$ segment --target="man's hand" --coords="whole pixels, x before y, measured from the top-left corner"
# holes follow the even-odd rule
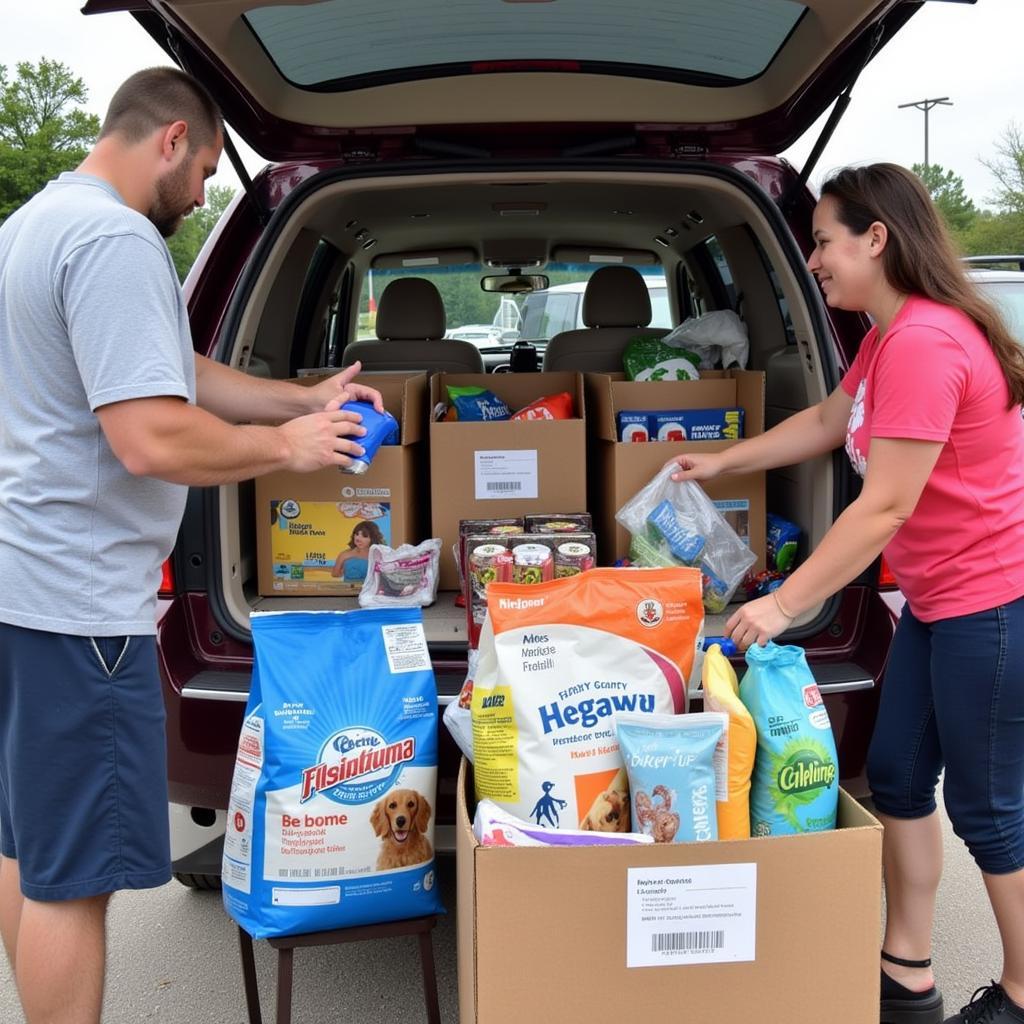
[[[282,424],[278,429],[284,437],[289,450],[287,469],[297,472],[308,472],[331,466],[346,467],[351,465],[355,456],[362,455],[364,450],[357,439],[365,435],[366,431],[360,424],[361,417],[357,413],[345,412],[335,408],[302,416]]]
[[[310,410],[322,410],[335,411],[346,402],[355,400],[370,403],[379,413],[384,411],[382,397],[378,391],[363,384],[353,383],[353,379],[361,370],[361,365],[358,361],[308,389],[311,400]]]

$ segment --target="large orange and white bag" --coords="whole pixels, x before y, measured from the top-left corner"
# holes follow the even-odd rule
[[[530,586],[496,582],[488,586],[488,615],[480,639],[480,656],[471,704],[476,795],[491,799],[510,812],[544,827],[626,832],[631,828],[628,788],[613,717],[617,711],[678,714],[686,710],[687,687],[703,625],[700,570],[692,568],[663,569],[594,569],[576,576]]]

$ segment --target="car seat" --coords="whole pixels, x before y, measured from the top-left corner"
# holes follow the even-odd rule
[[[436,287],[428,280],[421,278],[403,278],[394,280],[387,285],[379,300],[375,326],[377,340],[362,340],[349,343],[343,352],[343,365],[348,366],[358,360],[365,371],[396,371],[419,370],[459,373],[485,373],[481,352],[469,342],[445,338],[446,316],[442,299]]]
[[[588,281],[583,298],[582,318],[586,328],[562,332],[550,339],[545,350],[543,368],[546,372],[563,370],[613,372],[622,370],[622,355],[628,341],[638,334],[662,336],[670,332],[666,329],[648,327],[652,313],[650,297],[643,277],[631,266],[606,266],[597,270]]]

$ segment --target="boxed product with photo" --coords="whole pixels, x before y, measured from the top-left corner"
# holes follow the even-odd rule
[[[421,540],[419,467],[422,455],[427,389],[425,374],[364,374],[355,379],[380,391],[386,408],[400,423],[399,444],[380,447],[365,474],[351,474],[332,467],[309,473],[282,471],[258,477],[255,482],[255,504],[259,594],[264,596],[357,595],[365,578],[370,544],[393,546]],[[297,381],[308,386],[323,377],[304,376]]]

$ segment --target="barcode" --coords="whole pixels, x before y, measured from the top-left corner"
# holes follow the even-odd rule
[[[521,481],[486,481],[486,488],[488,491],[509,492],[522,490],[523,486]]]
[[[675,951],[685,951],[708,952],[720,949],[724,946],[724,930],[703,930],[696,931],[665,933],[656,933],[652,935],[652,952]]]

